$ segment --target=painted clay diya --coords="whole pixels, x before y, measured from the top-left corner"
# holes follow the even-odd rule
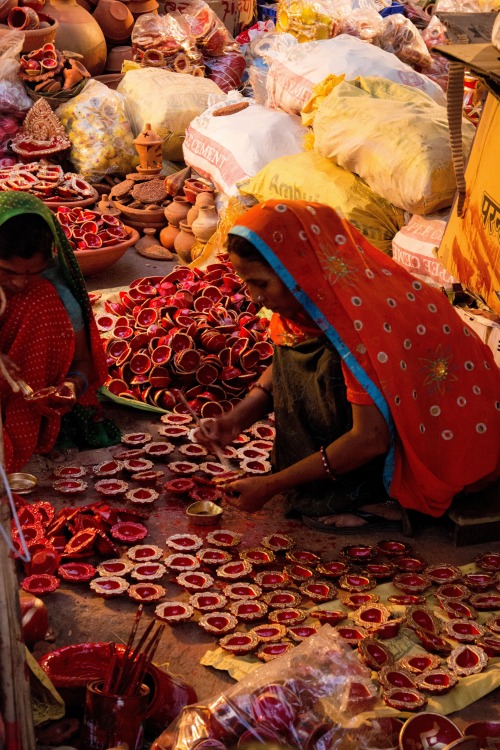
[[[372,560],[376,554],[376,548],[370,545],[347,545],[342,548],[340,553],[344,559],[352,563],[359,564],[363,564]]]
[[[146,450],[142,447],[138,448],[130,449],[121,449],[114,453],[114,458],[117,460],[122,461],[139,458],[144,455],[145,451]]]
[[[229,474],[234,474],[230,479],[237,478],[238,474],[235,472],[229,472],[222,464],[211,461],[199,463],[199,470],[208,475],[214,477],[220,477],[224,476],[224,479],[227,479]]]
[[[272,451],[274,443],[270,440],[260,439],[255,439],[246,444],[250,447],[253,447],[264,452],[270,453]]]
[[[190,596],[189,601],[190,605],[196,609],[203,612],[208,612],[222,609],[227,604],[227,598],[223,594],[213,591],[208,592],[199,592]]]
[[[105,461],[99,464],[94,466],[92,470],[94,475],[98,477],[114,477],[122,470],[123,466],[122,462],[115,460]]]
[[[127,472],[131,474],[140,471],[144,471],[153,470],[154,464],[151,460],[141,457],[137,458],[134,458],[123,460],[123,469]]]
[[[297,642],[301,642],[314,635],[318,632],[318,628],[311,625],[305,625],[301,624],[297,625],[294,625],[286,629],[289,637],[293,640]]]
[[[244,622],[248,622],[262,618],[268,613],[268,607],[264,602],[256,600],[247,600],[246,599],[233,601],[229,608],[230,612],[240,620]]]
[[[203,541],[199,536],[192,534],[176,534],[166,538],[166,543],[170,548],[181,551],[194,551],[199,549],[203,546]]]
[[[178,425],[184,425],[192,423],[192,416],[188,414],[181,414],[173,412],[169,412],[161,415],[160,420],[163,424]]]
[[[222,495],[221,491],[215,487],[208,487],[210,486],[203,487],[195,487],[188,492],[189,498],[194,502],[204,502],[209,501],[215,503],[221,499]]]
[[[421,630],[416,629],[414,632],[426,650],[445,655],[450,654],[452,650],[451,644],[444,638],[436,634],[429,631]]]
[[[446,600],[440,599],[440,607],[445,611],[450,619],[462,619],[464,618],[473,620],[477,618],[478,614],[474,608],[462,601]]]
[[[285,556],[287,560],[291,563],[295,563],[302,564],[308,566],[315,566],[321,562],[320,556],[308,550],[291,550],[287,551]]]
[[[146,583],[138,583],[130,586],[127,593],[129,597],[137,601],[145,603],[150,602],[155,602],[163,598],[166,594],[165,588],[158,584]]]
[[[394,658],[392,654],[384,645],[374,638],[366,638],[361,640],[358,646],[359,653],[363,661],[371,668],[378,671],[384,667],[391,665],[394,662]]]
[[[239,555],[242,560],[247,560],[256,567],[263,566],[274,562],[275,556],[273,552],[264,548],[253,547],[255,548],[247,548],[239,551]]]
[[[462,572],[458,567],[451,565],[435,565],[427,568],[426,573],[433,583],[441,584],[454,583],[462,578]]]
[[[252,583],[243,583],[237,582],[235,583],[229,584],[224,587],[223,592],[226,597],[233,600],[250,599],[256,599],[261,595],[262,591],[261,587]]]
[[[110,598],[123,595],[129,589],[129,583],[122,577],[106,576],[108,577],[93,578],[89,584],[90,588],[98,595],[104,598]]]
[[[463,576],[462,579],[463,584],[465,585],[474,592],[484,592],[498,584],[498,578],[494,573],[482,572],[475,573],[469,573]]]
[[[396,617],[389,620],[383,624],[379,626],[372,631],[375,637],[382,640],[385,640],[393,638],[398,634],[401,627],[405,623],[405,618],[401,617],[397,618]]]
[[[388,563],[368,563],[364,569],[366,573],[376,579],[377,581],[381,580],[385,580],[390,578],[394,575],[396,569],[394,564]]]
[[[159,579],[165,575],[166,569],[162,563],[155,561],[151,561],[149,562],[141,562],[135,565],[131,573],[131,577],[139,581]]]
[[[476,641],[476,645],[483,649],[489,657],[498,657],[500,654],[500,637],[493,635],[486,635]]]
[[[126,543],[129,544],[140,541],[146,537],[148,533],[147,527],[140,523],[128,521],[120,521],[111,527],[110,533],[113,538]]]
[[[300,592],[314,601],[319,602],[331,601],[336,598],[336,589],[329,581],[319,580],[308,582],[300,584]]]
[[[274,441],[276,432],[275,428],[265,423],[257,422],[249,428],[248,432],[252,435],[257,439],[261,439],[265,440]]]
[[[488,593],[484,593],[480,594],[473,594],[470,598],[470,604],[476,609],[480,611],[491,611],[500,609],[500,594]]]
[[[348,614],[347,612],[339,610],[329,610],[317,608],[319,609],[310,610],[309,615],[313,618],[319,620],[322,624],[327,623],[333,626],[335,626],[340,622],[347,618]]]
[[[395,604],[401,606],[407,606],[425,604],[426,600],[424,596],[413,594],[398,594],[389,596],[387,600],[390,603]]]
[[[145,562],[159,560],[163,553],[162,548],[154,545],[136,545],[136,546],[129,548],[126,553],[129,558],[135,562]]]
[[[302,599],[298,592],[284,589],[276,589],[278,590],[273,590],[266,593],[262,596],[263,601],[269,606],[274,609],[282,609],[300,606]]]
[[[166,557],[164,561],[165,565],[169,568],[180,572],[197,570],[200,566],[199,560],[193,555],[186,553],[180,553],[178,552]]]
[[[121,442],[126,445],[138,446],[142,446],[151,441],[152,437],[149,433],[143,432],[137,432],[133,433],[127,433],[121,436]]]
[[[427,671],[417,676],[417,686],[419,690],[431,695],[442,695],[450,691],[456,684],[458,680],[457,676],[452,672],[443,668],[440,668]]]
[[[59,479],[52,484],[53,489],[58,492],[67,495],[78,494],[86,491],[88,487],[87,483],[80,479]]]
[[[240,462],[240,468],[244,473],[251,474],[266,474],[270,472],[272,468],[271,463],[263,459],[253,458],[255,459],[245,459]]]
[[[401,556],[394,559],[394,565],[396,569],[400,572],[412,572],[419,573],[424,571],[428,566],[428,562],[422,559],[422,558],[405,556]]]
[[[438,599],[461,601],[469,598],[471,594],[470,589],[463,585],[456,583],[450,584],[443,584],[436,589],[435,594]]]
[[[194,572],[184,572],[179,574],[175,579],[178,584],[189,590],[196,591],[202,591],[209,588],[213,585],[214,581],[213,577],[205,573],[196,571]]]
[[[70,562],[60,565],[58,569],[58,576],[66,581],[77,583],[78,582],[85,583],[90,581],[96,574],[96,570],[94,566],[88,563],[80,562]]]
[[[480,741],[480,748],[491,748],[491,750],[498,750],[500,747],[500,721],[478,721],[467,725],[464,729],[464,736],[476,736]]]
[[[240,579],[249,576],[253,569],[251,564],[246,560],[240,560],[238,561],[232,561],[219,566],[216,570],[217,577],[224,579]]]
[[[478,623],[474,622],[469,619],[463,618],[448,621],[444,623],[444,627],[447,634],[451,637],[460,642],[474,642],[479,638],[483,636],[485,632],[485,628]]]
[[[142,506],[147,506],[155,502],[159,496],[158,492],[150,488],[144,487],[140,487],[140,488],[129,490],[125,495],[126,500],[134,504]]]
[[[424,606],[417,605],[408,607],[406,614],[406,620],[408,627],[414,630],[424,630],[427,632],[438,634],[441,629],[441,622],[436,618],[431,610]]]
[[[279,552],[286,551],[291,549],[295,546],[295,542],[293,538],[287,535],[283,534],[274,534],[272,535],[263,537],[261,541],[261,545],[275,552]]]
[[[257,636],[254,633],[236,632],[235,633],[226,635],[219,639],[219,646],[225,650],[238,655],[243,655],[249,653],[257,648],[260,642]]]
[[[63,556],[66,557],[80,557],[89,556],[92,554],[98,530],[95,528],[89,528],[78,531],[67,543],[64,549]]]
[[[256,655],[261,661],[268,662],[285,654],[295,647],[292,643],[283,641],[277,641],[275,642],[267,643],[263,645],[257,650]]]
[[[241,448],[237,450],[237,455],[241,460],[252,459],[263,459],[265,462],[268,457],[270,451],[266,450],[262,450],[255,447],[248,443]]]
[[[409,555],[412,549],[410,545],[406,543],[395,540],[382,540],[377,543],[377,548],[380,553],[391,558],[405,555]]]
[[[191,619],[194,613],[193,607],[181,601],[169,601],[171,602],[160,603],[155,609],[155,617],[172,625]]]
[[[263,623],[252,628],[250,632],[256,635],[261,643],[266,643],[275,642],[283,639],[287,632],[286,626],[278,623]]]
[[[416,689],[411,689],[393,688],[384,692],[383,698],[385,703],[392,708],[402,711],[416,711],[426,705],[427,699],[425,695]]]
[[[296,719],[296,697],[293,692],[286,687],[276,683],[275,682],[254,692],[251,698],[251,712],[257,724],[263,723],[272,726],[274,730],[282,732],[292,725]]]
[[[217,566],[230,561],[232,558],[230,553],[225,550],[207,547],[197,551],[196,556],[200,563],[209,566]]]
[[[60,580],[56,576],[42,573],[38,573],[27,577],[21,582],[21,587],[26,591],[37,596],[42,596],[46,594],[51,593],[57,589],[60,585]]]
[[[161,459],[173,452],[175,450],[175,446],[171,443],[166,441],[156,441],[148,444],[145,449],[145,454],[152,459]]]
[[[418,714],[406,721],[401,731],[400,736],[399,743],[401,750],[424,750],[431,746],[437,750],[441,750],[446,746],[459,739],[463,736],[462,733],[456,724],[445,716],[431,712],[423,712]]]
[[[500,552],[488,552],[479,555],[475,558],[475,562],[477,566],[483,570],[490,572],[496,572],[500,571]]]
[[[410,672],[395,665],[389,665],[382,668],[378,673],[378,680],[385,690],[389,690],[393,688],[407,688],[414,689],[418,687],[415,676]]]
[[[297,563],[294,563],[289,565],[285,566],[284,571],[288,576],[288,577],[297,582],[302,582],[310,580],[314,578],[314,570],[306,565],[302,565]]]
[[[420,593],[429,588],[432,584],[431,580],[424,574],[410,573],[399,573],[394,576],[393,581],[394,586],[405,593]]]
[[[376,582],[373,578],[367,575],[352,573],[348,573],[339,577],[338,585],[344,590],[351,592],[361,592],[375,588]]]
[[[209,633],[222,635],[235,629],[238,623],[237,618],[232,613],[224,611],[215,611],[202,615],[197,624],[204,630]]]
[[[289,581],[289,577],[285,572],[273,571],[261,571],[255,575],[255,583],[263,588],[267,590],[276,589],[280,589],[287,585]]]
[[[103,479],[96,482],[94,486],[97,493],[103,497],[119,497],[125,494],[129,488],[128,483],[122,480],[114,479]]]
[[[288,626],[300,623],[304,621],[308,615],[306,610],[296,607],[288,607],[290,608],[276,609],[272,610],[269,614],[268,617],[271,622],[275,622],[279,624],[284,624]]]
[[[167,492],[171,494],[178,495],[188,494],[187,493],[192,490],[196,487],[196,483],[194,479],[188,478],[177,478],[167,482],[164,487]]]
[[[165,425],[158,428],[159,435],[173,439],[178,439],[183,438],[189,434],[190,428],[182,424],[174,425]]]
[[[464,644],[452,650],[446,661],[449,669],[458,676],[461,677],[481,672],[486,666],[488,662],[488,656],[482,648],[474,645]]]
[[[198,465],[194,463],[186,461],[177,461],[168,463],[168,469],[174,473],[182,475],[192,474],[198,471],[199,469]]]
[[[366,631],[362,627],[346,626],[338,626],[337,631],[338,635],[349,645],[353,647],[357,647],[361,641],[365,639],[367,635]]]
[[[53,475],[59,478],[78,479],[86,475],[86,468],[82,466],[61,466],[53,469]]]
[[[440,657],[434,654],[426,653],[424,654],[417,654],[400,659],[398,663],[404,669],[415,674],[420,674],[424,672],[433,670],[439,667],[441,661]]]
[[[139,482],[143,487],[148,486],[155,487],[164,476],[164,472],[157,470],[147,470],[133,473],[130,478],[134,481]]]
[[[344,594],[340,597],[343,604],[351,609],[357,609],[362,606],[368,604],[374,604],[378,602],[380,598],[377,594],[371,594],[367,592],[352,592],[354,593]]]
[[[500,634],[500,615],[491,617],[484,623],[486,628],[491,632],[495,634]]]
[[[195,443],[190,443],[179,447],[179,452],[184,455],[193,457],[202,456],[207,456],[208,452],[202,445]]]
[[[369,603],[363,605],[353,613],[352,618],[356,623],[358,625],[360,625],[369,631],[374,630],[389,621],[391,614],[389,609],[383,605],[379,604],[373,604]]]
[[[332,562],[323,563],[317,566],[317,573],[322,576],[329,578],[336,579],[341,578],[339,577],[346,574],[351,571],[350,565],[345,562],[341,561],[330,561]]]
[[[134,567],[133,563],[128,559],[111,559],[102,562],[97,568],[97,572],[100,577],[113,576],[126,576]]]
[[[241,542],[242,534],[221,528],[220,530],[209,532],[206,537],[206,541],[208,544],[223,548],[230,548],[236,546]]]

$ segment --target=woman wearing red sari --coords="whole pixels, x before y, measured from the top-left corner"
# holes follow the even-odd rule
[[[78,448],[87,442],[94,447],[116,440],[118,435],[110,422],[97,422],[98,404],[96,392],[106,377],[105,359],[80,269],[57,220],[43,202],[30,195],[12,191],[0,193],[0,284],[6,299],[6,306],[0,318],[0,354],[8,359],[9,367],[37,394],[43,389],[44,398],[26,399],[22,392],[13,392],[8,381],[0,378],[0,398],[3,427],[4,460],[7,472],[20,470],[34,452],[47,453],[52,449],[61,431],[61,425],[65,426],[68,439],[77,439]]]
[[[286,492],[293,508],[312,527],[347,534],[360,527],[383,528],[401,519],[401,508],[439,517],[446,511],[455,496],[495,482],[500,475],[500,374],[491,352],[460,319],[444,295],[419,281],[372,246],[353,227],[327,206],[299,201],[269,201],[249,209],[229,232],[228,247],[230,259],[256,302],[274,311],[270,329],[275,348],[273,363],[238,406],[218,420],[205,423],[208,439],[223,445],[275,408],[276,430],[273,474],[241,479],[227,485],[236,506],[252,512],[258,510],[275,494]]]

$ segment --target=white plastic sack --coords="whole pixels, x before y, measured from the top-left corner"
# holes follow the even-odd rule
[[[190,122],[207,108],[209,95],[224,95],[219,87],[211,80],[195,76],[176,73],[156,68],[147,67],[128,71],[118,86],[118,90],[124,97],[127,116],[135,136],[142,132],[147,122],[164,140],[163,151],[164,158],[171,161],[182,161],[182,147],[185,131]]]
[[[303,141],[307,131],[302,125],[299,117],[262,106],[251,100],[228,96],[227,101],[218,103],[207,109],[203,114],[192,121],[187,130],[183,148],[184,160],[186,164],[214,183],[218,190],[229,196],[238,195],[237,183],[247,180],[276,158],[296,154],[304,150]],[[232,114],[218,116],[213,114],[223,107],[244,102],[246,107]]]
[[[429,78],[401,61],[393,54],[351,36],[344,34],[331,39],[298,44],[279,59],[271,64],[266,82],[268,95],[268,105],[293,114],[298,114],[313,92],[314,85],[321,82],[329,75],[345,75],[347,81],[360,76],[377,76],[418,89],[426,93],[441,105],[446,105],[446,98],[441,88]]]
[[[434,214],[424,217],[416,215],[412,216],[409,222],[399,230],[392,240],[392,254],[393,260],[419,279],[434,287],[449,289],[459,281],[450,274],[435,254],[442,240],[448,216],[448,211],[444,214]]]

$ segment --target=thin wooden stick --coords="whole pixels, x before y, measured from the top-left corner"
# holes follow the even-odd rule
[[[134,663],[144,644],[155,624],[155,620],[152,620],[145,630],[131,656],[128,657],[127,662],[124,661],[124,667],[121,675],[121,679],[117,686],[117,694],[121,694],[127,686],[132,671],[134,667]]]
[[[121,665],[116,680],[116,689],[114,694],[118,694],[118,690],[129,658],[130,651],[132,648],[136,635],[140,620],[142,616],[144,607],[141,603],[137,610],[132,628],[123,654],[121,658]]]

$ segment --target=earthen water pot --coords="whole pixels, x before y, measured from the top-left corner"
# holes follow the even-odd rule
[[[103,33],[98,23],[89,12],[77,4],[76,0],[47,0],[44,11],[59,22],[59,27],[56,34],[55,43],[58,49],[68,50],[79,53],[83,56],[82,62],[92,76],[98,75],[103,72],[107,55],[106,41]]]
[[[123,45],[121,46],[115,46],[110,49],[107,58],[105,71],[112,73],[120,73],[124,61],[132,59],[133,54],[131,45]]]
[[[198,216],[199,212],[199,207],[195,205],[192,205],[188,212],[187,216],[186,217],[186,222],[187,222],[189,226],[191,226]]]
[[[191,250],[196,240],[192,230],[187,223],[181,221],[179,224],[180,231],[174,242],[174,250],[182,261],[187,264],[191,262]]]
[[[169,223],[166,227],[161,230],[159,237],[160,242],[162,246],[169,250],[173,250],[175,240],[180,231],[179,227],[176,227]]]
[[[214,205],[214,196],[213,192],[210,192],[203,190],[196,195],[195,206],[198,207],[210,205]]]
[[[175,227],[179,227],[179,223],[185,220],[191,205],[184,196],[176,196],[168,206],[164,209],[164,214],[170,224]]]
[[[216,229],[218,221],[217,212],[214,205],[209,206],[207,205],[199,208],[198,216],[192,225],[192,231],[197,240],[203,242],[207,242],[214,233]]]
[[[108,42],[123,42],[129,39],[134,23],[134,19],[127,5],[117,0],[99,0],[93,16],[98,23],[105,37]]]

